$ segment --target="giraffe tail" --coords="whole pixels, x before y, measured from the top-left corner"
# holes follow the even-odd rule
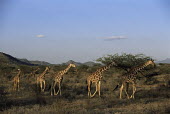
[[[112,90],[114,91],[118,89],[119,85],[118,83],[115,88]]]

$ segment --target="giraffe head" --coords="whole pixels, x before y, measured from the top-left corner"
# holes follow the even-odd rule
[[[69,64],[69,66],[73,67],[77,67],[76,66],[75,64]]]
[[[16,69],[18,70],[18,76],[20,77],[21,70],[20,69]]]
[[[148,60],[146,63],[146,65],[150,65],[150,64],[154,66],[155,67],[156,66],[154,62],[154,60],[150,59],[152,60]]]
[[[46,67],[46,69],[44,70],[49,71],[50,69],[50,67]]]

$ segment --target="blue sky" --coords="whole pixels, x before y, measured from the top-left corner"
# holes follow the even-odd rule
[[[170,27],[169,0],[94,0],[1,0],[0,5],[0,51],[7,53],[19,58],[26,58],[30,60],[43,60],[52,63],[62,63],[71,60],[80,62],[93,61],[100,57],[110,54],[120,53],[130,53],[135,54],[142,53],[155,59],[160,60],[170,58],[170,44],[169,46],[170,38]]]

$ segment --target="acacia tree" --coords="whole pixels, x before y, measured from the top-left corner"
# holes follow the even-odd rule
[[[134,67],[142,64],[148,60],[152,59],[151,57],[147,56],[146,56],[143,54],[137,54],[135,55],[123,53],[124,54],[118,55],[120,54],[108,55],[104,57],[99,58],[95,61],[101,62],[101,63],[106,65],[112,62],[113,61],[118,65],[114,67],[117,67],[115,68],[125,69],[123,70],[128,71],[128,69],[130,69]]]

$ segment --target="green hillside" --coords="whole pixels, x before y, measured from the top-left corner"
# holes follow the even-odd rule
[[[22,61],[8,54],[1,52],[0,53],[0,63],[6,65],[4,64],[9,65],[9,64],[22,65],[28,65],[32,66],[35,64],[30,64],[32,63]]]

